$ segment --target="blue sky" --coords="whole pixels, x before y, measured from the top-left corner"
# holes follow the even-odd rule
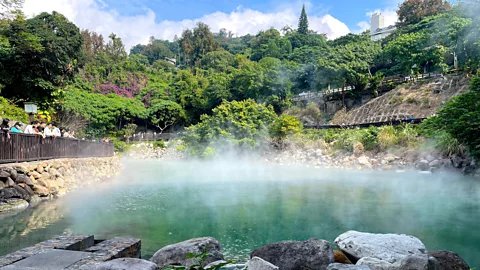
[[[146,44],[151,36],[158,38],[171,40],[177,35],[181,35],[183,30],[194,27],[197,22],[201,21],[209,25],[212,31],[217,32],[223,27],[238,36],[249,34],[256,35],[258,31],[273,28],[280,29],[287,25],[296,28],[302,5],[306,5],[311,30],[326,34],[328,38],[334,39],[352,32],[357,33],[369,28],[369,15],[373,12],[383,12],[387,26],[396,22],[396,9],[400,0],[265,0],[117,0],[25,0],[24,11],[27,16],[32,16],[44,11],[48,12],[55,11],[62,13],[70,20],[77,24],[80,28],[98,32],[106,36],[113,32],[123,39],[128,51],[130,47],[139,43]]]
[[[107,8],[116,8],[120,14],[132,16],[143,14],[147,8],[153,10],[157,16],[156,21],[160,22],[164,20],[175,21],[180,21],[186,19],[200,18],[204,15],[220,11],[220,12],[229,13],[239,7],[257,10],[263,12],[273,12],[281,8],[292,1],[287,2],[268,0],[168,0],[102,0],[107,6]],[[373,10],[391,8],[396,6],[398,1],[386,0],[313,0],[306,1],[308,13],[314,15],[322,15],[329,14],[343,22],[351,29],[355,28],[358,22],[366,20],[366,13]]]

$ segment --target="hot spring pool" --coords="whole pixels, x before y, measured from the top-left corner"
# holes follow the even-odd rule
[[[227,257],[234,259],[244,259],[255,248],[265,244],[283,240],[303,240],[314,237],[332,241],[340,234],[349,230],[381,233],[402,233],[414,235],[422,240],[429,250],[450,250],[458,253],[473,267],[480,267],[480,180],[454,174],[438,174],[430,175],[413,172],[371,172],[290,167],[274,165],[262,166],[255,162],[214,162],[195,163],[154,161],[126,161],[122,175],[114,182],[71,193],[59,200],[43,203],[37,207],[10,217],[0,217],[0,256],[47,239],[64,232],[93,234],[98,238],[125,236],[141,238],[143,258],[148,258],[157,250],[165,245],[196,237],[211,236],[219,240]]]

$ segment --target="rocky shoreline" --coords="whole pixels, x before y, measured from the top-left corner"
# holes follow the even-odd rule
[[[95,158],[63,159],[0,165],[0,214],[15,213],[35,205],[40,201],[58,197],[63,195],[78,188],[90,185],[94,183],[107,181],[119,173],[121,169],[120,160],[117,156],[109,158]]]
[[[353,231],[349,231],[340,235],[334,240],[333,244],[328,241],[314,238],[304,241],[284,241],[265,245],[252,251],[248,261],[242,263],[226,261],[222,253],[221,244],[215,239],[211,237],[197,238],[166,246],[158,250],[149,261],[140,259],[119,259],[108,262],[94,264],[84,269],[130,269],[135,270],[178,269],[233,270],[297,270],[301,269],[322,270],[442,270],[470,270],[469,266],[458,254],[448,251],[428,251],[423,243],[417,238],[413,236],[396,234],[376,234]],[[337,247],[334,251],[333,246]]]
[[[345,169],[370,170],[415,170],[425,173],[433,173],[441,171],[450,171],[480,177],[480,168],[472,158],[464,158],[457,156],[445,157],[438,153],[430,152],[399,151],[393,152],[369,152],[353,153],[341,152],[331,153],[323,149],[296,149],[292,148],[282,149],[276,149],[272,148],[254,157],[266,163],[270,163],[284,165],[298,165],[310,167],[336,168]],[[182,160],[187,159],[186,155],[182,152],[177,151],[174,147],[162,148],[154,148],[153,144],[145,143],[141,143],[133,146],[127,157],[136,159]]]

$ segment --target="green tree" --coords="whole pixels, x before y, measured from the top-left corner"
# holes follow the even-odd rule
[[[113,33],[111,33],[109,37],[110,39],[106,46],[106,52],[109,57],[114,63],[118,63],[126,58],[127,55],[125,51],[125,47],[120,37]]]
[[[25,21],[22,16],[18,16],[9,26],[3,34],[8,40],[10,53],[2,61],[3,69],[0,73],[0,83],[5,85],[1,95],[17,99],[40,101],[40,106],[44,107],[55,98],[54,94],[59,87],[63,86],[74,77],[78,67],[77,62],[81,55],[82,43],[83,39],[78,28],[61,14],[54,12],[52,14],[44,13]]]
[[[302,128],[302,123],[294,116],[284,114],[278,118],[274,121],[270,127],[269,133],[272,138],[279,139],[281,140],[286,138],[288,136],[298,134],[301,132]]]
[[[222,153],[234,150],[240,150],[245,149],[249,150],[256,149],[264,143],[268,135],[268,129],[271,123],[276,119],[276,115],[271,107],[267,107],[257,103],[253,100],[249,99],[244,101],[239,101],[225,102],[213,110],[211,116],[203,114],[199,123],[186,129],[183,139],[186,145],[188,153],[195,156],[205,156],[207,152]]]
[[[183,59],[184,64],[191,67],[195,66],[199,66],[202,58],[208,53],[217,50],[219,46],[210,30],[209,26],[201,22],[198,22],[196,27],[192,30],[188,29],[183,32],[179,42],[180,42],[181,46],[181,52]]]
[[[424,17],[433,16],[442,13],[451,9],[451,5],[447,1],[443,0],[407,0],[399,5],[399,9],[397,10],[398,20],[397,26],[402,27],[420,22]]]
[[[298,27],[298,33],[305,35],[309,33],[308,27],[309,27],[307,15],[305,9],[305,5],[303,5],[301,13],[299,20]]]
[[[476,159],[480,159],[480,137],[477,135],[480,134],[480,107],[480,76],[475,76],[471,79],[469,92],[460,95],[450,100],[438,113],[437,121],[436,121],[439,128],[445,130],[454,138],[466,146],[468,150]]]
[[[178,103],[168,100],[159,99],[153,101],[151,106],[147,110],[148,115],[148,119],[150,123],[159,129],[161,133],[168,128],[183,120],[184,118],[184,112],[182,108]]]

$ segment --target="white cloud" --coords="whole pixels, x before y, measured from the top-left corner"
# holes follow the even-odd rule
[[[217,32],[223,27],[239,36],[249,34],[255,34],[259,31],[271,28],[282,29],[285,25],[296,26],[298,21],[299,14],[297,13],[300,9],[297,4],[272,12],[266,13],[255,10],[239,7],[230,13],[215,12],[196,19],[177,21],[162,21],[158,23],[155,21],[156,15],[152,10],[146,10],[144,14],[136,16],[122,16],[115,10],[99,4],[94,0],[25,0],[24,11],[27,16],[44,12],[58,11],[63,14],[70,20],[77,24],[80,28],[92,30],[107,36],[112,32],[120,36],[128,48],[139,43],[147,43],[150,36],[155,36],[156,38],[172,40],[175,35],[180,35],[183,30],[194,27],[197,22],[201,21],[209,25],[212,31]],[[323,16],[309,16],[310,29],[326,34],[328,38],[336,38],[351,32],[344,23],[328,14]]]

